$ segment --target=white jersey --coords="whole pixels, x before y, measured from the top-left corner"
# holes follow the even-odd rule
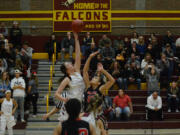
[[[71,78],[71,80],[69,84],[70,88],[68,91],[68,98],[76,98],[80,100],[81,102],[83,98],[83,94],[85,89],[85,84],[83,79],[80,73],[76,72],[75,73],[75,74],[70,76]]]
[[[95,116],[93,112],[92,112],[87,116],[85,116],[81,117],[81,119],[87,122],[92,125],[93,125],[94,129],[95,127],[96,135],[100,135],[101,133],[100,129],[99,128],[96,124],[96,121]]]
[[[87,116],[85,116],[81,117],[81,119],[91,124],[95,127],[96,127],[96,122],[95,117],[93,112],[92,112]]]
[[[4,100],[1,106],[1,110],[3,113],[3,115],[7,116],[11,116],[12,115],[13,103],[12,99],[11,98],[9,102],[5,97]]]

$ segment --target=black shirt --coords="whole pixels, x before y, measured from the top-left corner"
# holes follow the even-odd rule
[[[76,120],[74,124],[75,126],[76,124],[76,128],[77,127],[79,131],[79,135],[90,135],[90,130],[89,123],[85,121],[81,120]],[[68,129],[70,125],[69,126],[68,121],[66,121],[62,123],[62,130],[61,135],[67,135],[67,129]]]

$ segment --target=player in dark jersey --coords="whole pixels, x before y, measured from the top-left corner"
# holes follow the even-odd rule
[[[86,87],[86,91],[84,97],[85,95],[85,110],[86,108],[88,103],[93,96],[97,94],[100,96],[104,95],[106,89],[107,90],[113,85],[115,81],[113,77],[104,69],[102,64],[100,63],[98,63],[97,68],[98,75],[95,75],[90,82],[89,78],[89,74],[88,74],[90,63],[92,58],[96,56],[99,52],[98,51],[96,52],[91,54],[87,60],[84,67],[83,72],[83,78],[85,82]],[[102,74],[109,80],[106,83],[102,84],[103,81]]]
[[[54,135],[96,135],[95,131],[93,126],[87,122],[84,121],[79,119],[79,115],[81,110],[81,104],[79,100],[77,99],[70,99],[70,101],[69,99],[65,105],[66,110],[69,116],[68,120],[65,121],[61,124],[56,127],[54,131]]]

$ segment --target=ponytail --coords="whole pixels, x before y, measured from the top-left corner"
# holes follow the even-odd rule
[[[71,81],[71,76],[70,78],[69,74],[67,74],[66,68],[64,64],[60,67],[60,71],[65,75],[59,79],[58,81],[59,85],[67,76]],[[66,88],[68,87],[67,85]]]
[[[79,100],[77,99],[70,99],[65,105],[66,110],[69,115],[69,117],[67,121],[66,122],[65,130],[67,134],[68,135],[79,135],[77,123],[77,119],[79,116],[81,109],[81,104]]]

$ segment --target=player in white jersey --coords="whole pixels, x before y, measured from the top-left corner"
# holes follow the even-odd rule
[[[87,108],[85,112],[86,113],[81,114],[82,118],[81,116],[81,119],[88,122],[93,125],[96,131],[96,134],[99,135],[107,135],[106,129],[105,131],[103,124],[103,121],[96,116],[101,112],[102,108],[102,104],[103,100],[102,97],[101,97],[97,95],[96,95],[91,98]]]
[[[9,90],[8,89],[5,93],[6,97],[2,99],[0,99],[1,107],[0,116],[1,114],[0,131],[0,135],[5,135],[6,126],[7,126],[9,135],[13,135],[13,129],[12,129],[13,127],[16,123],[14,119],[14,116],[13,116],[18,106],[15,100],[11,98],[11,91]]]
[[[44,121],[45,120],[51,116],[59,111],[59,118],[58,119],[60,123],[68,119],[68,115],[65,109],[65,103],[63,101],[59,101],[53,109],[49,112],[44,115],[43,116]],[[67,96],[67,92],[65,91],[60,95],[64,98],[68,97]]]
[[[65,62],[61,67],[61,70],[65,75],[63,80],[59,86],[57,91],[55,93],[55,97],[60,100],[64,102],[66,102],[71,98],[76,98],[82,101],[83,97],[83,95],[85,87],[84,81],[82,77],[80,72],[81,60],[81,54],[79,41],[78,36],[78,34],[74,32],[75,44],[75,52],[76,56],[75,57],[75,62],[73,66],[73,64],[69,62]],[[69,87],[68,94],[67,98],[63,98],[61,95],[62,91],[68,86]]]

